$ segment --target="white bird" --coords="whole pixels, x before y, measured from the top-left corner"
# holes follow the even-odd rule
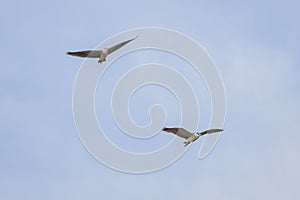
[[[169,132],[174,134],[178,136],[186,139],[185,143],[184,141],[184,146],[186,146],[190,144],[190,143],[195,141],[201,136],[206,134],[210,134],[223,131],[223,129],[211,129],[207,130],[197,133],[192,133],[182,128],[168,128],[164,127],[162,130],[166,132]]]
[[[122,42],[113,46],[109,48],[104,48],[101,50],[90,50],[74,52],[67,52],[67,55],[75,56],[79,57],[94,58],[99,58],[98,63],[102,63],[102,62],[106,61],[106,57],[113,52],[119,49],[128,43],[136,39],[138,36],[135,37],[135,38]]]

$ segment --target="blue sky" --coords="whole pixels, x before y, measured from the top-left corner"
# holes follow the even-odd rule
[[[299,44],[300,28],[299,3],[295,1],[251,1],[247,2],[233,1],[201,1],[195,2],[171,1],[153,1],[149,2],[133,1],[17,1],[3,1],[0,10],[1,43],[0,54],[1,113],[0,142],[0,195],[1,199],[144,199],[294,199],[300,198],[298,186],[300,176],[299,143],[300,138],[297,127],[300,117]],[[72,115],[72,99],[73,83],[82,60],[66,56],[66,51],[92,48],[110,36],[126,30],[147,26],[158,26],[177,30],[193,38],[205,48],[213,59],[223,77],[227,98],[227,114],[223,134],[213,152],[203,160],[197,160],[198,152],[201,142],[194,143],[185,155],[168,168],[154,173],[135,175],[117,172],[99,163],[85,150],[77,134]]]

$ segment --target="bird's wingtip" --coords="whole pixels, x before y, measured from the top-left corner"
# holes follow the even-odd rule
[[[211,129],[213,130],[212,133],[221,132],[225,130],[221,129]]]

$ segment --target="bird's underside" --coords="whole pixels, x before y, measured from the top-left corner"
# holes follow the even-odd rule
[[[101,50],[89,50],[73,52],[67,52],[67,55],[75,56],[79,57],[88,58],[99,58],[99,61],[97,62],[101,63],[105,61],[107,56],[117,50],[121,48],[130,42],[136,39],[138,36],[135,37],[135,38],[119,43],[109,48],[105,48]]]
[[[182,138],[186,139],[187,140],[183,143],[186,144],[183,146],[186,146],[192,142],[196,141],[199,137],[206,134],[210,134],[218,132],[223,131],[223,129],[210,129],[203,131],[199,133],[192,133],[182,128],[166,128],[166,127],[162,129],[163,131],[172,133]]]

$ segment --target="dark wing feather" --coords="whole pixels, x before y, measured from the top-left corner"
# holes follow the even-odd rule
[[[200,132],[200,135],[210,134],[223,131],[223,129],[210,129],[208,130],[207,130]]]
[[[113,46],[108,49],[108,54],[109,54],[119,49],[128,43],[136,39],[138,36],[135,37],[135,38],[122,42]]]
[[[174,134],[178,136],[186,139],[193,135],[193,134],[186,130],[182,128],[163,128],[162,130],[166,132],[169,132]]]
[[[80,57],[95,58],[99,58],[101,54],[101,51],[97,50],[93,51],[92,50],[88,50],[86,51],[71,52],[67,52],[67,56],[68,55]]]

